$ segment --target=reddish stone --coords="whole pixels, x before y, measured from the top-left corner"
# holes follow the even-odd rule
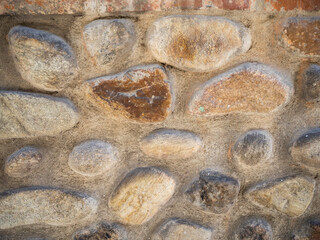
[[[318,0],[265,0],[265,10],[276,10],[278,11],[283,10],[287,11],[292,10],[296,10],[296,9],[300,10],[311,11],[319,11],[320,9],[320,1]]]

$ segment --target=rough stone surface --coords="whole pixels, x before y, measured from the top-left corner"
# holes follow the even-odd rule
[[[303,214],[308,207],[311,202],[313,198],[315,186],[315,180],[304,177],[298,176],[296,177],[289,177],[275,180],[271,182],[267,182],[256,186],[250,189],[247,193],[248,198],[255,204],[259,206],[277,210],[291,217],[297,217]]]
[[[138,168],[130,172],[121,182],[115,190],[110,199],[109,205],[118,216],[121,222],[126,224],[135,225],[143,224],[152,218],[159,210],[172,196],[175,190],[175,180],[165,172],[157,168],[151,167],[144,168]]]
[[[47,95],[10,91],[0,91],[0,139],[13,138],[33,137],[38,136],[49,136],[58,134],[71,128],[78,122],[78,114],[73,104],[68,99],[52,97]]]
[[[33,187],[31,188],[24,188],[5,192],[0,195],[0,229],[6,229],[24,225],[37,224],[46,224],[56,226],[63,226],[73,224],[93,215],[97,209],[97,201],[93,198],[86,195],[75,192],[72,192],[65,190],[43,187]]]
[[[271,135],[267,131],[263,130],[251,130],[239,137],[232,149],[234,159],[239,162],[250,166],[258,164],[258,163],[267,161],[272,156],[273,148],[273,140]]]
[[[319,0],[264,0],[265,4],[265,9],[268,10],[287,11],[292,10],[296,10],[315,11],[319,11],[320,9],[320,4]]]
[[[316,55],[320,56],[320,17],[293,17],[295,18],[290,18],[284,21],[281,31],[281,35],[284,46],[288,48],[296,51],[300,53],[300,54],[313,56]]]
[[[72,50],[66,42],[61,38],[48,32],[27,27],[21,26],[14,26],[8,34],[8,39],[11,52],[17,69],[20,73],[23,79],[29,82],[34,86],[40,89],[48,91],[57,91],[62,89],[70,84],[77,74],[77,64],[75,56]]]
[[[190,187],[186,192],[187,198],[196,206],[202,209],[202,210],[218,214],[226,213],[232,207],[238,196],[240,188],[239,184],[237,180],[233,178],[211,170],[205,170],[200,172],[199,180],[192,183]]]
[[[240,24],[222,17],[200,16],[181,16],[176,15],[161,18],[154,22],[148,31],[147,40],[147,44],[154,57],[159,61],[187,71],[200,72],[212,71],[223,65],[234,56],[247,51],[251,44],[251,38],[247,29]]]
[[[115,75],[96,78],[88,81],[87,84],[88,96],[92,98],[105,109],[110,112],[116,113],[130,119],[141,122],[155,122],[164,120],[171,111],[173,97],[171,93],[170,81],[163,67],[159,65],[144,65],[131,68],[121,73]]]
[[[95,176],[103,173],[112,168],[116,164],[117,160],[117,150],[113,146],[106,142],[98,140],[91,140],[82,143],[74,147],[72,151],[69,156],[68,164],[72,170],[82,175],[87,176]]]
[[[32,172],[38,165],[41,161],[42,159],[42,155],[39,149],[34,147],[24,147],[13,153],[6,159],[4,169],[5,173],[12,177],[23,177],[28,175],[32,173]]]
[[[304,165],[313,167],[320,168],[320,128],[314,128],[300,136],[293,144],[291,148],[291,153],[293,160],[298,162]]]
[[[212,229],[210,228],[199,225],[182,219],[178,219],[174,218],[176,219],[170,219],[163,224],[157,232],[153,235],[152,240],[164,240],[162,239],[169,240],[211,240],[212,233]]]
[[[310,219],[299,227],[296,232],[292,235],[291,240],[316,240],[320,239],[320,220],[318,219]]]
[[[320,97],[320,65],[314,64],[306,64],[306,66],[302,67],[302,71],[301,73],[302,77],[303,89],[303,94],[304,98],[308,101],[318,100]]]
[[[236,229],[233,239],[236,240],[272,240],[272,229],[269,223],[265,220],[261,218],[252,217],[245,220],[243,220],[240,227]]]
[[[132,21],[127,19],[114,19],[110,20],[96,20],[88,24],[84,28],[83,35],[86,48],[96,64],[99,66],[103,66],[125,61],[129,57],[132,52],[132,48],[135,42],[135,34],[134,25]]]
[[[186,131],[167,129],[160,129],[152,132],[141,140],[140,145],[141,150],[148,156],[158,159],[167,159],[171,160],[176,159],[185,159],[190,157],[198,151],[202,145],[202,140],[198,136],[193,133]]]
[[[293,92],[293,88],[292,83],[285,74],[279,72],[271,67],[270,66],[258,63],[245,63],[224,73],[213,78],[202,85],[194,94],[189,104],[188,109],[191,114],[196,115],[210,116],[211,115],[234,113],[268,113],[276,110],[289,101]]]

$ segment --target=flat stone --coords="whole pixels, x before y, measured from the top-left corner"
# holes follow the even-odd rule
[[[315,11],[319,11],[320,9],[320,2],[317,0],[264,0],[265,4],[264,10],[268,10],[285,11],[296,10]]]
[[[175,219],[170,219],[164,223],[156,233],[152,236],[152,240],[164,240],[162,239],[169,240],[210,240],[212,235],[212,229],[208,227],[202,226],[182,219],[178,219],[174,218]]]
[[[148,31],[147,40],[147,44],[154,57],[159,61],[173,66],[186,71],[201,72],[211,71],[220,67],[227,63],[233,57],[248,50],[251,45],[251,38],[247,29],[242,25],[225,18],[219,17],[189,15],[191,16],[169,16],[161,18],[154,22]]]
[[[141,140],[140,145],[141,150],[148,156],[158,159],[166,159],[170,160],[177,159],[185,159],[190,157],[198,151],[202,145],[202,141],[196,134],[186,131],[177,130],[169,129],[160,129],[152,132]]]
[[[320,97],[320,65],[314,64],[306,64],[306,66],[302,67],[301,75],[303,86],[303,94],[304,98],[308,101],[318,100]]]
[[[65,190],[46,187],[30,187],[10,191],[0,194],[0,229],[6,229],[24,225],[37,224],[46,224],[56,226],[62,226],[74,224],[80,221],[93,216],[97,209],[97,201],[93,198],[81,193],[73,192]]]
[[[289,77],[267,65],[252,62],[254,63],[245,63],[213,78],[202,85],[198,89],[194,94],[189,104],[188,109],[191,114],[201,116],[199,115],[207,116],[220,114],[237,113],[268,113],[277,110],[289,101],[293,93],[293,86]]]
[[[6,160],[4,170],[6,174],[12,177],[24,177],[30,175],[35,168],[37,168],[42,159],[42,155],[39,149],[37,148],[28,146],[20,149],[11,154]]]
[[[123,227],[120,226],[116,224],[112,224],[104,223],[105,222],[97,224],[96,225],[82,230],[75,233],[73,237],[74,240],[127,240],[127,235],[123,228]]]
[[[309,220],[302,224],[295,232],[292,236],[291,240],[316,240],[320,239],[320,220],[318,219],[309,219]]]
[[[291,217],[297,217],[302,215],[308,207],[312,200],[314,194],[315,184],[314,180],[304,177],[299,176],[295,177],[289,177],[285,178],[277,179],[271,182],[266,182],[258,185],[248,190],[247,195],[252,202],[258,206],[267,208],[274,209]]]
[[[217,214],[222,214],[228,212],[235,202],[238,196],[240,188],[239,184],[237,180],[231,177],[229,177],[218,172],[210,170],[205,170],[200,172],[199,180],[192,183],[190,187],[186,192],[187,198],[196,206],[200,208],[205,211],[210,212]]]
[[[272,156],[273,150],[273,140],[271,135],[267,131],[263,130],[252,130],[247,132],[240,136],[234,145],[232,149],[233,154],[233,158],[240,163],[251,166],[258,164],[258,163],[267,161]]]
[[[36,94],[23,92],[7,91],[0,91],[0,139],[19,138],[42,136],[51,136],[56,135],[73,127],[78,122],[79,117],[74,105],[68,100],[64,98],[59,98],[41,94]]]
[[[295,141],[290,149],[293,160],[307,166],[313,167],[320,168],[320,128],[315,128],[310,130],[302,135],[296,140]]]
[[[51,91],[57,91],[62,89],[69,85],[76,76],[77,74],[77,64],[75,56],[69,45],[61,38],[51,33],[44,31],[22,26],[16,26],[10,29],[8,36],[9,46],[11,52],[17,69],[20,73],[23,79],[27,81],[33,86],[42,90]]]
[[[171,93],[170,82],[164,68],[160,65],[157,65],[153,65],[137,66],[115,75],[109,76],[105,76],[90,80],[87,82],[88,90],[87,95],[92,98],[105,109],[112,114],[116,113],[130,119],[141,122],[152,122],[163,121],[168,116],[171,111],[173,97]]]
[[[117,150],[110,144],[106,142],[98,140],[91,140],[82,143],[74,147],[72,151],[69,156],[68,164],[72,170],[82,175],[87,176],[95,176],[103,173],[112,168],[116,164],[117,160]]]
[[[109,205],[117,215],[120,221],[125,224],[136,225],[142,224],[150,220],[159,210],[171,198],[175,191],[175,182],[174,178],[162,170],[154,167],[147,167],[143,168],[138,168],[130,172],[121,182],[115,190],[110,198]]]
[[[288,48],[296,51],[303,55],[309,55],[311,56],[316,55],[320,55],[320,17],[292,17],[294,18],[289,18],[282,24],[282,28],[280,33],[284,46]]]
[[[132,52],[132,48],[135,42],[135,34],[134,25],[132,21],[127,19],[113,19],[111,20],[96,20],[88,24],[84,27],[83,34],[84,39],[86,48],[93,59],[97,66],[103,66],[117,63],[126,61]]]
[[[272,235],[273,235],[271,226],[270,225],[267,221],[261,218],[252,217],[245,220],[244,220],[239,228],[237,228],[234,234],[234,240],[272,240]]]

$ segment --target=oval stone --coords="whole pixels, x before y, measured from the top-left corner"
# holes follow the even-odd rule
[[[214,70],[222,66],[230,60],[234,56],[247,51],[251,45],[251,38],[248,30],[242,25],[225,18],[208,16],[183,16],[178,15],[174,16],[169,16],[161,18],[154,22],[148,31],[147,38],[147,44],[154,57],[159,61],[187,71],[200,72],[205,72]]]
[[[98,203],[95,199],[84,194],[60,189],[45,187],[30,187],[10,191],[0,194],[0,229],[6,229],[24,225],[37,224],[46,224],[56,226],[63,226],[73,224],[92,216],[96,212]]]
[[[317,218],[313,219],[309,219],[300,226],[293,232],[295,232],[290,240],[316,240],[320,239],[320,220]]]
[[[112,195],[109,201],[109,205],[117,215],[120,221],[125,224],[136,225],[142,224],[150,220],[159,210],[172,196],[174,193],[176,184],[174,178],[167,173],[160,169],[152,167],[146,167],[144,168],[138,168],[128,173],[115,190]]]
[[[265,220],[261,218],[253,217],[251,217],[247,219],[240,219],[244,222],[241,223],[239,228],[236,228],[234,235],[234,240],[272,240],[272,229],[269,223]]]
[[[198,151],[202,145],[202,141],[196,134],[186,131],[167,129],[160,129],[152,132],[141,140],[140,145],[141,150],[147,155],[153,158],[160,159],[166,159],[170,160],[175,159],[185,159],[190,157]]]
[[[307,101],[311,101],[318,100],[320,97],[320,65],[314,64],[303,64],[302,70],[301,73],[301,77],[303,84],[303,96]]]
[[[243,64],[211,79],[199,87],[192,97],[187,110],[193,115],[206,116],[233,113],[268,113],[277,110],[288,102],[293,94],[293,85],[289,77],[282,73],[267,65],[253,62]]]
[[[70,84],[77,74],[77,62],[74,53],[68,44],[61,38],[51,33],[44,31],[22,26],[15,26],[9,31],[8,38],[10,50],[13,56],[16,67],[23,79],[31,83],[33,86],[46,91],[57,91],[62,89]]]

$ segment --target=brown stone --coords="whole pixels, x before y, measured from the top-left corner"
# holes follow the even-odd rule
[[[88,81],[87,84],[88,95],[90,96],[105,109],[110,112],[116,113],[130,119],[142,122],[155,122],[162,121],[170,114],[173,99],[170,88],[170,82],[164,68],[159,65],[147,65],[131,68],[121,73],[115,75],[96,78]]]
[[[276,10],[278,11],[285,10],[283,11],[296,10],[315,11],[319,11],[320,9],[320,1],[318,0],[265,0],[265,10]]]
[[[299,227],[292,236],[291,240],[319,240],[320,238],[320,220],[318,219],[310,219]]]
[[[293,89],[292,82],[282,73],[277,71],[270,66],[257,63],[245,63],[224,73],[213,78],[199,87],[193,96],[189,104],[189,112],[194,115],[202,115],[207,116],[219,114],[236,113],[268,113],[276,110],[281,106],[287,103],[293,93]]]
[[[234,238],[232,239],[237,240],[272,240],[272,230],[270,224],[265,220],[261,218],[251,217],[247,219],[239,219],[242,221],[240,227],[235,229]]]

